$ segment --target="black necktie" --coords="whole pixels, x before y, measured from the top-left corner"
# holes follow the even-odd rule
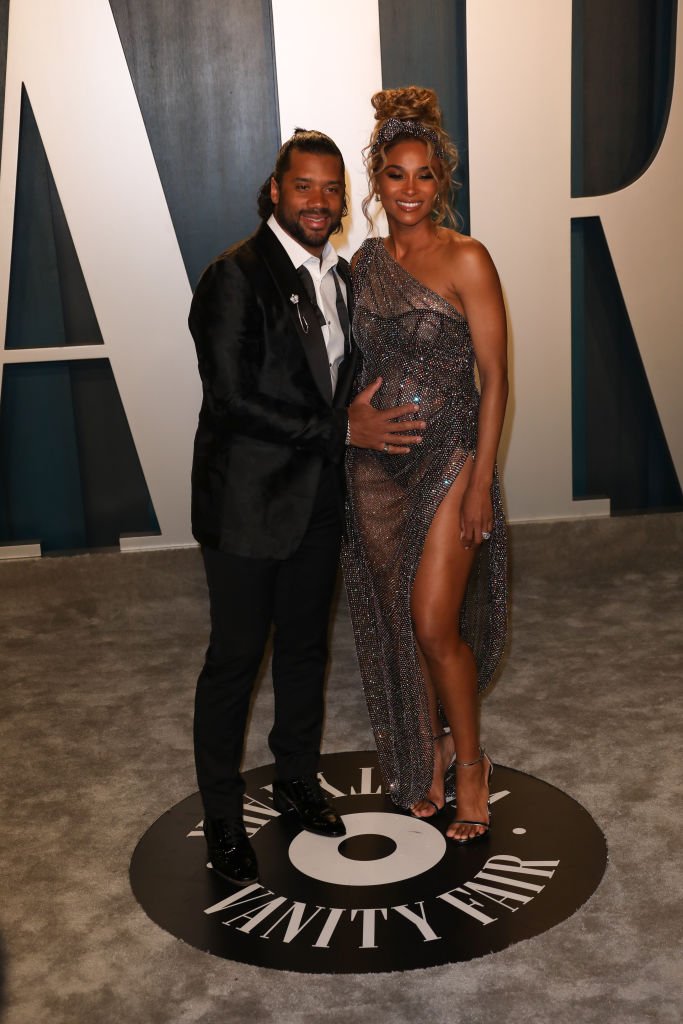
[[[333,271],[333,275],[336,292],[336,307],[340,325],[345,338],[345,352],[348,353],[350,346],[350,328],[348,310],[342,291],[337,273]]]

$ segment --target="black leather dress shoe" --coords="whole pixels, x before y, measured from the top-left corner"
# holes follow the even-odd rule
[[[218,819],[204,818],[204,830],[211,864],[216,873],[234,885],[242,887],[258,881],[258,867],[255,854],[247,836],[242,819]]]
[[[335,809],[324,796],[317,778],[313,777],[304,777],[299,779],[284,781],[274,781],[273,786],[274,807],[281,813],[294,811],[305,830],[328,837],[339,837],[346,834],[344,823]]]

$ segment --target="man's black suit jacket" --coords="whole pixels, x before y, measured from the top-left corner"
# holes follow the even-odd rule
[[[196,346],[203,396],[195,442],[192,475],[192,525],[194,537],[203,545],[246,557],[284,559],[298,547],[309,521],[323,462],[337,463],[341,475],[348,417],[346,412],[356,354],[348,352],[341,366],[334,400],[330,396],[329,362],[319,322],[291,260],[271,230],[263,223],[255,234],[220,255],[202,274],[192,301],[189,324]],[[345,281],[350,303],[351,287],[348,266],[341,258],[336,268]],[[293,297],[298,297],[298,307],[309,332],[302,326]]]

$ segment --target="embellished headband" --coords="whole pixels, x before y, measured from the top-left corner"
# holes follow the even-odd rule
[[[399,135],[410,135],[423,141],[427,141],[432,145],[435,155],[442,160],[446,160],[446,156],[438,136],[436,132],[418,120],[402,120],[391,117],[386,120],[378,132],[374,142],[369,150],[373,156],[381,146],[389,144]]]

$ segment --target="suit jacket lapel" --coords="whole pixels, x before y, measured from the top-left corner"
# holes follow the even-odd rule
[[[349,327],[349,334],[347,340],[346,354],[347,358],[353,346],[352,328],[354,307],[353,304],[353,294],[352,283],[349,265],[345,259],[340,258],[337,264],[336,269],[339,276],[346,286],[346,292]]]
[[[332,404],[332,395],[329,365],[325,343],[318,320],[318,315],[306,294],[301,280],[288,255],[273,233],[264,222],[253,237],[254,245],[265,263],[282,298],[292,323],[299,337],[316,384],[321,394],[328,404]],[[296,295],[297,301],[292,300]]]

